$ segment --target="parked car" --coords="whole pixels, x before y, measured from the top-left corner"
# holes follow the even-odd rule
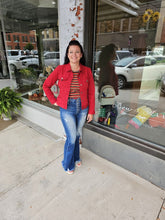
[[[165,64],[161,63],[157,63],[156,59],[154,57],[150,56],[138,56],[136,57],[130,57],[124,58],[116,63],[115,65],[115,69],[116,73],[118,76],[118,84],[120,89],[124,88],[128,82],[135,82],[139,81],[139,82],[143,80],[147,81],[152,80],[158,80],[164,72],[165,66]]]
[[[53,68],[57,67],[60,63],[60,53],[58,52],[45,52],[44,55],[44,64],[47,66],[52,66]]]
[[[22,62],[22,66],[24,66],[24,68],[28,68],[39,69],[39,61],[38,57],[33,56],[33,57],[30,58],[30,57],[26,59],[25,58]]]
[[[13,71],[17,70],[31,67],[34,68],[38,68],[39,66],[39,64],[38,57],[34,56],[30,55],[32,56],[22,56],[18,58],[15,60],[10,60],[8,61],[9,65],[11,71]]]
[[[116,51],[116,58],[113,62],[114,64],[120,60],[126,57],[130,57],[133,56],[133,53],[129,51],[125,50],[120,50]]]
[[[25,55],[27,56],[22,56],[18,58],[13,60],[9,60],[9,66],[11,71],[19,70],[20,69],[29,68],[38,69],[39,67],[39,61],[38,56],[34,55]],[[59,53],[60,52],[46,52],[44,55],[44,65],[48,66],[52,66],[54,68],[60,64]]]
[[[120,60],[126,57],[133,56],[133,53],[129,51],[125,50],[117,50],[116,53],[116,59],[114,60],[114,64],[115,63]],[[97,51],[95,54],[95,63],[98,63],[99,62],[99,58],[101,51]]]
[[[44,53],[44,65],[47,66],[52,66],[53,68],[57,67],[60,63],[60,59],[59,56],[60,56],[59,52],[48,52]],[[39,67],[39,63],[38,56],[33,56],[30,60],[29,58],[24,60],[22,63],[24,66],[28,67],[37,68]]]
[[[30,51],[31,55],[38,55],[38,50],[32,50]]]
[[[7,50],[6,53],[7,51],[7,55],[9,60],[15,60],[22,56],[26,55],[25,54],[23,50]]]
[[[154,55],[151,57],[153,57],[157,60],[157,64],[158,62],[161,63],[165,63],[165,56],[163,55]]]
[[[99,58],[101,51],[97,51],[95,54],[95,58],[93,59],[95,59],[94,68],[94,75],[95,81],[98,81],[99,79],[99,74],[100,70],[99,65]],[[116,58],[113,62],[113,64],[114,64],[120,60],[126,57],[133,56],[133,53],[129,51],[123,50],[117,50],[116,53]]]

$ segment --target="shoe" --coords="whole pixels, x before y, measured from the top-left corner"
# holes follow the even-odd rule
[[[69,170],[69,169],[65,172],[70,175],[74,173],[74,170]]]
[[[76,161],[76,165],[77,167],[81,167],[82,164],[81,161]]]

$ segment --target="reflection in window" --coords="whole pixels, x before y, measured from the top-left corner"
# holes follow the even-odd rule
[[[165,39],[163,33],[165,25],[165,21],[162,22],[159,18],[165,13],[162,2],[161,0],[155,1],[140,1],[132,1],[135,5],[128,7],[127,2],[120,4],[120,0],[114,4],[112,2],[98,1],[96,27],[96,44],[94,62],[94,76],[96,88],[96,109],[95,122],[98,126],[98,119],[100,112],[100,103],[98,99],[98,85],[100,74],[99,57],[103,47],[112,43],[117,44],[116,60],[113,62],[118,79],[119,90],[119,94],[116,98],[116,106],[118,110],[118,114],[115,129],[125,132],[157,144],[165,146],[163,139],[165,126],[165,81],[163,80],[165,76]],[[126,57],[125,52],[133,54]],[[119,56],[118,51],[122,51],[122,56]],[[100,126],[108,128],[107,124]]]
[[[10,35],[7,35],[7,41],[11,41],[11,39]]]
[[[140,59],[133,64],[136,64],[136,67],[143,67],[144,66],[144,62],[146,66],[147,64],[148,63],[150,62],[146,62],[150,60],[149,59],[141,58],[143,59]]]
[[[32,101],[41,102],[39,103],[49,105],[47,100],[42,91],[42,84],[46,78],[57,65],[59,65],[59,43],[58,34],[52,34],[54,33],[58,33],[58,15],[57,4],[53,4],[50,0],[45,6],[45,3],[41,1],[35,0],[31,1],[25,0],[23,5],[20,2],[20,0],[14,0],[14,5],[12,0],[2,1],[1,5],[5,27],[6,35],[6,42],[7,48],[1,48],[0,49],[2,51],[6,50],[8,59],[1,64],[7,68],[6,61],[8,61],[9,70],[12,76],[16,81],[18,91],[24,93],[26,98],[28,98]],[[0,71],[0,75],[3,79],[4,75],[3,72]],[[45,59],[49,52],[50,56]],[[4,45],[0,45],[1,47]],[[2,70],[5,68],[1,68]]]
[[[16,41],[16,36],[14,34],[13,37],[14,41]]]

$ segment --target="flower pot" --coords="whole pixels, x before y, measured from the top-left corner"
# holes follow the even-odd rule
[[[6,121],[12,120],[12,116],[13,116],[11,113],[11,118],[8,117],[4,114],[2,114],[2,118],[5,122]]]
[[[11,120],[13,115],[13,113],[18,114],[18,109],[19,111],[22,107],[22,103],[23,101],[20,93],[18,93],[10,88],[11,87],[6,87],[2,89],[0,89],[0,117],[4,119],[2,120]]]

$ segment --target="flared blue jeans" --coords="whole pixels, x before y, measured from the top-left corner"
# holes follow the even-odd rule
[[[79,98],[77,99],[68,99],[68,102],[67,109],[64,109],[60,107],[60,115],[63,126],[65,130],[66,136],[66,141],[64,147],[64,157],[62,163],[62,165],[65,171],[70,170],[74,170],[75,166],[75,162],[80,161],[80,160],[79,139],[82,133],[82,128],[85,122],[88,111],[88,108],[82,110],[81,107],[81,99]]]

